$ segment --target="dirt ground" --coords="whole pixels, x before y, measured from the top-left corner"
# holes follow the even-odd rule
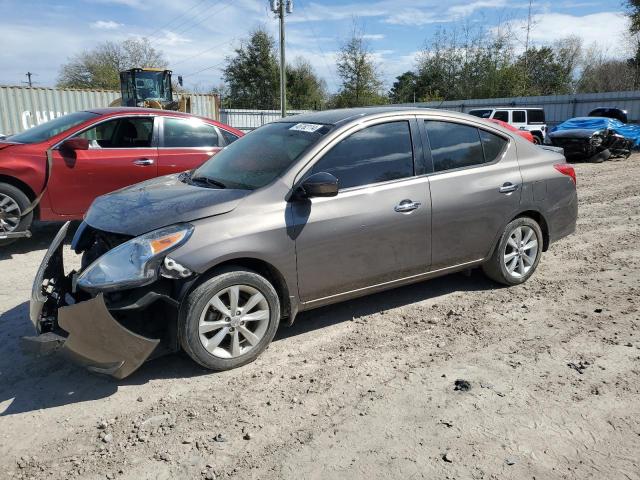
[[[481,272],[453,275],[303,314],[292,328],[282,328],[272,346],[253,364],[225,373],[209,373],[179,354],[151,361],[131,377],[121,382],[87,373],[56,354],[36,358],[21,352],[19,338],[32,333],[27,302],[34,273],[58,225],[39,226],[33,239],[0,250],[0,478],[167,479],[176,478],[335,479],[405,478],[412,479],[640,479],[640,153],[625,161],[577,165],[580,214],[578,233],[551,246],[530,282],[515,288],[501,288],[485,279]],[[469,381],[470,390],[453,388],[457,379]]]

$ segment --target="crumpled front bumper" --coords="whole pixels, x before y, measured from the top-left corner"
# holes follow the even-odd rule
[[[69,225],[68,221],[56,235],[44,258],[34,281],[30,305],[30,317],[38,333],[48,330],[62,329],[67,335],[62,348],[72,358],[92,371],[107,374],[119,379],[126,377],[139,368],[159,344],[160,340],[147,338],[132,332],[123,326],[110,314],[102,294],[90,299],[76,303],[69,287],[72,283],[70,277],[65,277],[62,256],[62,247]]]

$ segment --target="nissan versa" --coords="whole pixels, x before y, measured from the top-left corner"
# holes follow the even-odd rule
[[[301,311],[480,265],[491,279],[507,285],[521,284],[532,275],[548,245],[574,231],[577,217],[576,173],[561,154],[535,146],[516,134],[476,117],[437,110],[392,108],[364,108],[312,113],[268,124],[234,142],[196,170],[153,179],[95,199],[73,239],[71,248],[82,257],[81,270],[64,274],[62,248],[68,225],[63,226],[47,252],[34,282],[30,315],[39,333],[45,333],[92,370],[122,378],[134,372],[147,358],[182,349],[202,366],[218,371],[241,366],[255,359],[270,343],[280,322],[292,322]]]

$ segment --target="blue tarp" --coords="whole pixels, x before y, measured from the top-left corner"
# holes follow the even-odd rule
[[[634,141],[634,147],[640,147],[640,126],[633,124],[626,124],[616,119],[601,117],[576,117],[566,121],[553,128],[552,131],[583,129],[596,131],[599,130],[610,129],[623,136]]]

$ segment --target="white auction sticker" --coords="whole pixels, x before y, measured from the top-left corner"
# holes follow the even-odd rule
[[[321,124],[299,123],[290,128],[289,130],[308,132],[312,133],[322,128],[324,126]]]

